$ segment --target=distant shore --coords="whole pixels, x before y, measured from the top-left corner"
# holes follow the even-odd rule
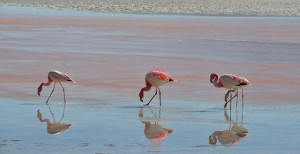
[[[156,13],[179,14],[213,15],[234,16],[293,16],[295,17],[300,16],[300,0],[212,0],[165,0],[161,1],[153,0],[87,0],[83,1],[73,0],[21,0],[0,0],[0,5],[15,5],[22,6],[45,7],[57,9],[72,9],[80,11],[83,10],[87,10],[101,12],[131,13]]]

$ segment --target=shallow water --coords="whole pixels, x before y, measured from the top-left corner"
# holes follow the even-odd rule
[[[300,55],[299,18],[253,17],[211,17],[168,15],[100,14],[96,13],[66,11],[0,6],[0,116],[0,153],[144,153],[148,152],[173,153],[299,153],[299,134],[299,96]],[[47,134],[47,122],[41,122],[37,117],[38,108],[44,118],[54,121],[47,105],[44,103],[51,91],[52,86],[44,88],[40,98],[36,93],[36,89],[41,82],[45,82],[48,71],[53,69],[60,70],[70,75],[77,83],[73,84],[66,83],[67,103],[65,115],[61,123],[73,125],[61,134],[53,135]],[[214,88],[209,82],[209,76],[211,72],[224,73],[231,73],[247,77],[252,84],[244,90],[245,109],[241,109],[241,97],[237,111],[234,103],[230,121],[224,116],[223,101],[226,90]],[[149,107],[143,107],[138,98],[138,92],[144,85],[144,75],[155,67],[160,67],[168,71],[179,82],[167,84],[162,87],[162,107],[159,112],[157,97]],[[244,125],[250,133],[233,146],[225,146],[218,142],[216,146],[209,145],[209,136],[215,131],[229,130],[234,121]],[[49,104],[57,123],[61,117],[63,112],[62,91],[58,85]],[[174,129],[163,141],[151,142],[144,133],[144,128]],[[153,90],[145,94],[145,102],[151,98]],[[230,112],[225,111],[229,117]]]
[[[36,116],[38,108],[44,116],[53,122],[50,112],[47,105],[36,102],[17,101],[1,99],[1,138],[0,149],[1,153],[36,153],[40,152],[47,153],[144,153],[148,152],[169,153],[251,153],[255,152],[260,153],[297,153],[300,149],[298,145],[299,139],[297,132],[300,128],[299,123],[300,105],[246,105],[245,109],[232,110],[231,115],[232,123],[226,119],[226,113],[230,118],[230,111],[221,108],[219,103],[207,103],[192,107],[162,107],[160,112],[158,107],[152,106],[143,108],[135,103],[129,102],[117,102],[112,104],[87,106],[83,103],[78,105],[72,104],[67,104],[66,109],[65,116],[62,122],[72,124],[72,127],[60,134],[56,135],[51,135],[47,133],[47,124],[40,122]],[[208,144],[208,137],[215,131],[220,131],[229,130],[234,123],[241,125],[248,131],[248,135],[234,145],[223,145],[218,142],[215,146]],[[176,130],[165,139],[157,142],[152,142],[146,138],[144,132],[145,124],[141,121],[153,123],[157,122],[161,127]],[[58,103],[51,103],[50,107],[54,114],[56,120],[60,119],[62,113],[63,105]],[[170,103],[173,101],[164,101],[164,103]],[[174,101],[174,103],[183,103]],[[142,112],[143,116],[139,116]]]

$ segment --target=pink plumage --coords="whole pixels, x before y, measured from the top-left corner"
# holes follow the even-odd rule
[[[48,73],[48,82],[46,83],[41,83],[37,90],[37,94],[40,95],[43,86],[49,86],[53,81],[54,83],[53,89],[48,98],[46,102],[47,103],[55,88],[56,83],[59,83],[61,86],[63,90],[64,98],[64,102],[66,103],[65,95],[65,91],[61,83],[62,82],[71,82],[75,83],[76,82],[72,79],[66,74],[59,71],[53,70]]]
[[[142,88],[140,91],[139,96],[141,101],[143,102],[144,92],[144,91],[148,91],[150,90],[152,86],[156,88],[156,92],[149,102],[145,105],[149,105],[152,100],[157,93],[157,88],[159,92],[160,102],[160,106],[161,104],[161,93],[159,87],[165,83],[175,81],[167,72],[160,69],[153,69],[153,70],[147,73],[145,79],[146,87]]]
[[[232,98],[237,97],[238,97],[238,89],[242,89],[242,99],[243,97],[243,87],[250,85],[252,84],[246,79],[247,78],[236,76],[238,75],[229,74],[225,74],[219,77],[216,73],[214,73],[210,75],[210,82],[213,83],[214,86],[220,88],[218,87],[222,87],[230,90],[225,94],[225,101],[226,103],[224,107],[224,109],[229,101],[227,101],[228,94],[233,91],[236,91],[236,95]],[[231,101],[232,97],[230,100]]]

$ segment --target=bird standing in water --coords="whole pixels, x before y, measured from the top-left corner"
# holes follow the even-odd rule
[[[210,75],[210,82],[216,87],[223,87],[230,90],[225,94],[225,102],[224,108],[226,108],[228,102],[232,102],[231,101],[234,97],[238,97],[238,89],[242,89],[242,100],[243,98],[243,87],[244,87],[251,84],[250,83],[246,78],[237,76],[232,74],[225,74],[219,77],[218,76],[216,73],[214,73]],[[235,92],[235,96],[231,97],[229,101],[227,101],[228,95],[232,93],[230,92]]]
[[[68,75],[59,71],[53,70],[48,73],[48,82],[46,83],[41,83],[37,90],[37,95],[38,93],[39,97],[42,90],[43,85],[44,86],[49,86],[53,81],[54,83],[53,89],[48,98],[46,102],[47,104],[49,100],[49,99],[54,91],[56,83],[59,83],[61,86],[63,90],[64,98],[64,103],[66,103],[65,95],[65,91],[63,86],[62,86],[61,82],[71,82],[75,83],[75,81],[71,79]]]
[[[159,91],[159,95],[160,105],[161,107],[161,92],[159,88],[159,86],[160,86],[165,83],[175,81],[175,79],[171,78],[169,74],[166,72],[162,70],[158,69],[153,69],[153,70],[146,74],[145,80],[146,86],[147,87],[142,88],[139,93],[140,101],[143,102],[144,92],[145,91],[149,91],[153,85],[156,89],[156,92],[147,104],[144,105],[147,106],[148,106],[152,100],[156,95],[157,94],[157,90]]]

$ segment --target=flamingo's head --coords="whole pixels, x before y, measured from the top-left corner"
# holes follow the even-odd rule
[[[212,73],[210,76],[210,81],[212,84],[214,80],[217,79],[218,79],[218,75],[216,73]]]
[[[37,92],[37,93],[40,97],[40,91],[41,93],[42,89],[43,84],[42,84],[38,87]]]
[[[143,102],[143,100],[144,94],[142,90],[141,90],[139,94],[140,101]]]

